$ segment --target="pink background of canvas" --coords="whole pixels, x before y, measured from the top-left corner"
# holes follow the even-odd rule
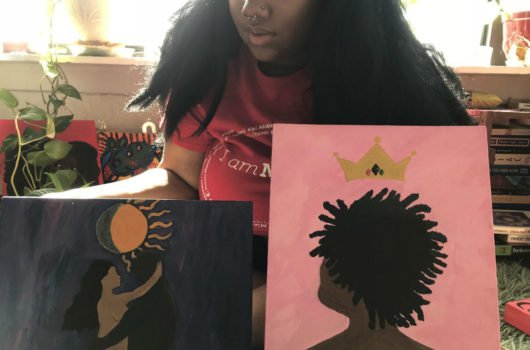
[[[404,333],[423,344],[436,349],[465,349],[498,350],[500,342],[495,261],[486,130],[482,127],[436,127],[306,126],[274,125],[273,144],[268,283],[267,288],[266,349],[305,349],[339,333],[349,325],[346,318],[322,305],[317,298],[321,258],[310,258],[309,253],[317,244],[317,239],[309,239],[308,234],[323,228],[323,224],[317,217],[327,212],[322,207],[323,202],[344,199],[347,205],[373,188],[376,193],[386,187],[402,192],[402,198],[411,193],[418,193],[420,197],[417,203],[427,203],[433,210],[426,218],[439,222],[436,230],[445,234],[449,239],[443,250],[448,256],[447,261],[448,266],[432,287],[433,294],[427,297],[432,303],[424,307],[425,321],[410,329],[399,328]],[[409,164],[404,182],[389,180],[361,180],[346,182],[342,169],[333,155],[335,151],[342,157],[356,162],[374,145],[375,136],[381,137],[381,145],[394,160],[399,161],[416,151]]]

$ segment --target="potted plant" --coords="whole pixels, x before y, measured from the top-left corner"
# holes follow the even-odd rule
[[[51,192],[66,190],[79,183],[79,174],[76,169],[60,168],[54,165],[66,158],[72,148],[72,144],[57,139],[56,135],[66,130],[73,119],[73,113],[62,113],[66,109],[66,102],[68,98],[81,99],[79,91],[69,83],[65,74],[59,65],[56,57],[49,51],[40,60],[43,75],[41,80],[49,83],[49,91],[45,92],[42,82],[40,88],[43,105],[39,106],[29,103],[21,106],[18,100],[9,90],[0,89],[0,101],[13,111],[14,119],[14,125],[16,132],[6,137],[1,144],[0,153],[4,153],[5,157],[4,167],[10,166],[10,171],[6,171],[5,176],[6,182],[13,195],[39,195]]]
[[[116,0],[62,0],[65,9],[71,23],[76,31],[78,39],[74,44],[68,45],[69,50],[73,55],[98,56],[131,56],[135,49],[127,48],[121,43],[112,41],[112,24],[113,14],[118,3]]]
[[[80,41],[85,42],[99,43],[102,44],[109,41],[110,25],[110,19],[113,0],[63,0],[66,11],[77,32]]]
[[[526,1],[502,0],[501,4],[503,8],[503,50],[507,58],[506,63],[507,66],[526,66],[530,67],[530,3]]]
[[[22,195],[39,195],[51,192],[66,190],[76,186],[88,185],[73,166],[66,166],[64,161],[72,150],[73,144],[59,140],[55,137],[67,129],[73,118],[73,113],[63,111],[68,109],[66,105],[67,98],[82,99],[78,90],[68,82],[67,76],[58,63],[55,53],[52,35],[53,29],[53,14],[58,0],[49,0],[48,16],[50,20],[50,34],[48,46],[45,53],[40,56],[39,62],[42,69],[42,75],[40,87],[42,102],[40,106],[29,103],[21,106],[18,100],[9,90],[0,88],[0,102],[6,105],[13,113],[15,133],[7,136],[1,143],[0,154],[4,153],[4,179],[7,185],[8,193],[17,196]]]

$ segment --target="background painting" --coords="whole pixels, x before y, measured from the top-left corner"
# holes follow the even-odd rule
[[[250,349],[251,317],[251,247],[252,215],[250,203],[238,202],[84,200],[54,200],[23,198],[4,198],[0,204],[0,331],[1,347],[7,349],[108,349],[119,340],[117,349]],[[103,308],[88,307],[93,297],[82,291],[96,290],[92,285],[99,285],[99,303]],[[96,337],[104,326],[110,331],[107,344]],[[90,327],[86,325],[91,316],[97,324]],[[128,302],[126,310],[119,307],[124,299]],[[89,278],[95,274],[99,276],[94,284]],[[109,300],[117,300],[111,305],[101,304]]]
[[[104,183],[112,182],[125,179],[143,172],[148,169],[157,167],[161,159],[163,144],[155,142],[158,135],[151,133],[135,133],[113,132],[100,132],[98,137],[100,160]]]
[[[46,171],[53,172],[58,169],[76,169],[86,182],[94,184],[102,183],[102,177],[98,163],[98,151],[95,122],[92,120],[73,120],[66,130],[57,135],[57,139],[71,143],[73,147],[67,157],[55,164],[46,168]],[[14,161],[9,159],[15,159],[16,153],[10,152],[7,164],[4,153],[0,154],[0,177],[2,180],[2,193],[5,195],[14,195],[7,187],[12,169],[6,174],[6,167],[10,169],[14,168]],[[0,145],[9,134],[16,134],[15,124],[13,120],[0,120]],[[20,186],[23,187],[23,177],[20,175]],[[78,185],[79,188],[83,184],[80,177]],[[20,123],[21,128],[23,123]],[[19,192],[22,193],[22,188]]]
[[[320,286],[331,281],[321,281],[320,269],[324,258],[318,256],[320,233],[326,225],[336,225],[329,211],[322,206],[325,201],[329,210],[338,211],[337,199],[342,199],[347,207],[373,189],[375,197],[383,189],[395,190],[403,200],[412,194],[420,195],[415,204],[427,204],[431,210],[419,210],[424,218],[439,223],[433,230],[444,234],[447,239],[440,256],[446,267],[436,266],[442,273],[435,276],[433,285],[427,287],[433,292],[422,296],[431,303],[422,307],[424,321],[419,321],[413,312],[415,326],[397,328],[401,336],[414,346],[404,348],[465,349],[498,350],[500,342],[497,296],[497,291],[486,132],[484,127],[433,127],[309,126],[275,125],[272,163],[271,208],[266,327],[266,349],[305,349],[320,345],[346,330],[350,323],[343,313],[325,305],[326,295],[319,294]],[[339,159],[358,163],[375,146],[376,139],[394,163],[380,167],[367,167],[360,169],[368,178],[347,180]],[[399,245],[400,239],[390,248],[383,242],[371,239],[372,246],[356,246],[349,255],[348,247],[344,246],[346,260],[356,258],[356,254],[380,254],[384,257],[391,255],[398,272],[400,266],[416,257]],[[386,172],[406,163],[404,181],[393,179],[377,179],[383,167]],[[353,327],[368,329],[368,318]],[[362,278],[375,280],[379,277],[368,273]],[[392,297],[394,290],[388,288],[382,292]],[[371,268],[368,257],[365,266],[367,271]],[[374,225],[380,225],[375,217]],[[316,257],[309,256],[313,250]],[[365,267],[356,265],[360,271]]]

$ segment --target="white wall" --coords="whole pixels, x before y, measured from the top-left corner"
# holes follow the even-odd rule
[[[492,69],[487,68],[465,69],[457,69],[463,85],[465,89],[472,91],[476,91],[492,93],[497,95],[505,101],[510,98],[513,99],[525,99],[530,100],[530,68],[522,68],[500,67]]]
[[[62,66],[66,73],[71,84],[78,88],[82,95],[83,101],[70,100],[70,106],[76,119],[88,119],[101,120],[105,122],[109,131],[140,131],[141,125],[149,118],[158,125],[159,112],[158,107],[153,107],[148,111],[137,113],[125,112],[124,107],[126,103],[142,85],[149,62],[135,59],[86,57],[75,57],[65,59],[76,62],[63,62]],[[465,68],[457,70],[466,89],[494,93],[505,99],[509,98],[530,99],[530,68],[512,69],[502,67],[497,69],[481,68],[473,69]],[[37,60],[28,61],[27,57],[22,60],[4,60],[0,57],[0,87],[9,89],[22,101],[28,101],[36,104],[40,103],[39,82],[41,75]],[[12,118],[10,111],[0,104],[0,119]]]
[[[140,131],[143,123],[149,118],[158,125],[159,112],[158,107],[153,107],[144,112],[125,112],[124,108],[127,102],[142,85],[148,65],[145,61],[131,59],[95,58],[70,58],[78,62],[63,62],[61,66],[69,79],[69,83],[75,86],[81,93],[83,100],[79,101],[70,99],[68,105],[74,114],[75,119],[86,119],[101,120],[105,122],[109,131]],[[39,84],[42,72],[35,58],[33,61],[13,60],[8,61],[0,59],[0,87],[9,89],[19,100],[21,104],[26,101],[42,106],[39,88]],[[13,119],[12,113],[4,106],[0,104],[0,119]]]

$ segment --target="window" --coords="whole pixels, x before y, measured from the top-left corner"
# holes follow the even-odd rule
[[[430,44],[443,53],[449,64],[454,66],[465,65],[489,65],[492,51],[490,47],[482,44],[485,25],[491,28],[491,24],[500,12],[496,2],[485,0],[406,0],[407,7],[406,16],[418,39],[423,43]]]
[[[148,57],[156,54],[169,24],[168,19],[187,0],[0,0],[3,4],[0,8],[0,42],[29,42],[34,48],[47,43],[49,21],[46,14],[47,4],[58,3],[54,19],[54,38],[57,43],[72,43],[79,39],[67,14],[66,5],[72,2],[94,3],[105,2],[112,5],[109,33],[110,41],[133,46],[144,47]],[[484,41],[484,27],[489,25],[500,12],[496,2],[500,1],[507,9],[522,8],[528,11],[530,0],[401,0],[407,5],[406,16],[420,41],[434,45],[438,50],[442,51],[451,65],[477,65],[488,64],[491,56],[491,48],[481,45]]]
[[[26,42],[34,39],[38,33],[37,27],[41,30],[45,25],[43,13],[45,13],[45,0],[0,0],[0,42]]]
[[[76,2],[82,2],[84,6],[96,6],[100,2],[109,5],[109,18],[111,18],[108,30],[109,42],[120,43],[132,46],[145,46],[147,51],[155,51],[161,43],[164,34],[168,27],[170,17],[178,8],[184,4],[185,0],[0,0],[7,3],[7,10],[0,11],[0,42],[9,43],[28,42],[33,49],[48,42],[49,24],[46,6],[52,2],[57,3],[53,22],[54,26],[54,42],[59,43],[72,43],[79,39],[78,35],[68,14],[68,5]]]

